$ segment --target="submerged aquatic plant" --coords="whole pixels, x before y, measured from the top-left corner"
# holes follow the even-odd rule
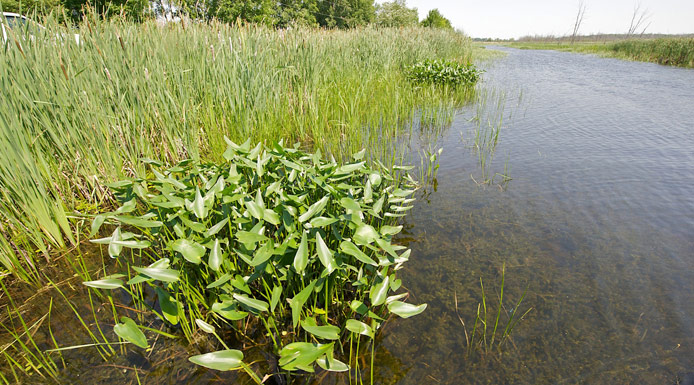
[[[312,154],[278,144],[268,147],[259,144],[251,149],[250,140],[240,146],[227,139],[228,147],[223,156],[226,161],[218,164],[207,164],[186,160],[164,170],[158,162],[150,161],[152,171],[147,178],[120,181],[110,186],[122,204],[116,211],[99,215],[94,220],[93,233],[105,223],[115,226],[111,236],[92,241],[107,245],[110,256],[132,266],[126,271],[83,284],[98,289],[124,289],[143,302],[141,285],[149,285],[156,291],[160,311],[151,310],[170,325],[179,325],[189,340],[196,328],[218,337],[216,327],[241,333],[255,328],[268,336],[282,370],[313,372],[315,364],[327,371],[348,371],[353,359],[352,342],[364,336],[372,342],[377,331],[391,314],[406,318],[421,313],[427,306],[403,302],[407,292],[395,293],[402,287],[396,273],[410,257],[410,250],[392,243],[392,238],[403,228],[392,223],[409,209],[413,193],[411,177],[400,178],[378,162],[376,168],[371,168],[364,159],[365,151],[354,154],[352,163],[341,165],[334,161],[325,161],[319,152]],[[257,377],[243,361],[242,352],[228,348],[220,338],[226,349],[189,358],[193,363],[217,370],[245,369],[256,381]],[[146,339],[134,321],[125,318],[114,328],[118,336],[143,348],[148,347]],[[126,259],[128,249],[141,259]]]
[[[473,328],[471,334],[468,334],[466,325],[459,313],[458,306],[457,295],[454,296],[455,307],[457,316],[463,327],[465,335],[468,357],[476,351],[488,353],[494,350],[501,352],[504,343],[509,340],[514,329],[517,325],[533,308],[529,308],[524,312],[520,314],[520,308],[527,292],[527,288],[512,308],[510,312],[505,309],[504,302],[505,272],[505,263],[502,267],[502,273],[497,306],[495,314],[493,310],[487,307],[493,303],[488,302],[482,278],[480,276],[480,285],[482,300],[477,307]]]
[[[406,75],[412,82],[420,84],[431,84],[445,86],[470,86],[476,84],[482,72],[471,63],[461,64],[453,61],[435,60],[428,59],[417,63],[406,69]]]

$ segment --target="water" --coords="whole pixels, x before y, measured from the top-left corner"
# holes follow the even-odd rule
[[[423,315],[389,324],[377,349],[377,384],[441,384],[513,383],[526,384],[617,383],[669,384],[689,377],[694,370],[694,128],[694,71],[690,70],[550,51],[526,51],[499,47],[508,55],[486,65],[485,88],[499,91],[486,102],[486,109],[504,109],[499,141],[483,173],[471,139],[475,125],[468,120],[479,113],[472,108],[462,113],[438,141],[443,144],[436,190],[429,189],[405,220],[406,235],[401,238],[414,250],[403,280],[414,295],[413,301],[430,303]],[[528,287],[521,309],[533,308],[513,332],[513,339],[499,352],[467,354],[464,329],[455,312],[454,295],[458,298],[459,312],[470,334],[481,295],[478,279],[483,278],[488,299],[497,299],[502,264],[506,264],[505,304],[509,309]],[[504,185],[475,183],[498,172],[514,178]]]

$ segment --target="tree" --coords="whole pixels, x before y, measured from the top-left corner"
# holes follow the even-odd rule
[[[418,12],[416,8],[408,8],[406,5],[405,0],[395,0],[391,2],[385,2],[381,5],[377,5],[375,11],[375,24],[382,27],[400,27],[416,25],[419,20]]]
[[[650,22],[647,21],[650,17],[647,8],[643,8],[640,2],[635,5],[627,35],[628,36],[634,35],[637,31],[637,30],[641,29],[640,33],[642,36],[646,29],[650,26]]]
[[[580,0],[578,10],[575,21],[571,40],[571,44],[574,44],[574,42],[580,28],[580,26],[584,18],[586,10],[586,5],[584,1]]]
[[[319,11],[316,15],[319,25],[330,28],[349,28],[368,24],[374,20],[375,14],[375,9],[373,0],[318,0],[318,7]]]
[[[422,20],[421,25],[425,27],[439,28],[448,29],[453,29],[451,22],[446,18],[436,9],[431,9],[424,20]]]
[[[313,26],[317,25],[316,14],[318,11],[318,5],[316,0],[284,0],[278,4],[276,19],[276,26],[281,27],[286,27],[290,25],[302,25]]]

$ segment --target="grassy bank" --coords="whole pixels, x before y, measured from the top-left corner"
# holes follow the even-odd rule
[[[84,226],[72,213],[91,213],[110,196],[103,184],[123,177],[143,175],[148,157],[170,164],[185,158],[216,161],[225,148],[224,135],[234,140],[301,142],[338,158],[367,146],[371,156],[392,159],[394,148],[390,140],[417,115],[432,119],[466,101],[470,90],[451,91],[440,87],[414,86],[405,79],[402,69],[422,59],[438,58],[466,62],[472,58],[469,39],[455,32],[427,28],[332,31],[299,28],[283,31],[253,26],[182,24],[160,27],[153,23],[138,24],[87,20],[77,29],[69,31],[48,21],[49,30],[30,39],[11,38],[0,58],[0,184],[3,196],[0,205],[0,261],[4,269],[27,281],[39,281],[42,259],[49,259],[56,251],[78,243]],[[80,46],[60,37],[79,32]]]
[[[589,53],[629,60],[643,61],[689,68],[694,68],[694,38],[661,38],[649,40],[636,39],[608,42],[579,42],[575,44],[571,44],[564,42],[516,42],[503,44],[516,48],[525,49],[544,49],[583,53]]]

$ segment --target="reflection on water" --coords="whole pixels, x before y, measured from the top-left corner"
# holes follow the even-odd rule
[[[503,123],[495,152],[505,154],[514,178],[505,191],[479,188],[469,175],[480,163],[459,139],[473,125],[462,113],[443,137],[437,190],[422,198],[405,220],[406,231],[400,239],[414,249],[403,278],[418,302],[429,302],[429,308],[420,316],[394,322],[387,327],[376,354],[401,363],[400,370],[377,365],[378,384],[465,383],[673,383],[694,373],[694,194],[690,193],[694,184],[694,71],[556,52],[507,50],[509,56],[490,63],[485,76],[487,87],[523,91],[522,111]],[[502,353],[478,354],[468,359],[465,353],[465,334],[455,312],[453,293],[457,293],[461,314],[469,328],[481,298],[478,279],[483,276],[488,297],[497,297],[502,264],[506,263],[505,303],[510,307],[529,286],[524,304],[535,308],[515,330],[512,343],[506,345]]]

